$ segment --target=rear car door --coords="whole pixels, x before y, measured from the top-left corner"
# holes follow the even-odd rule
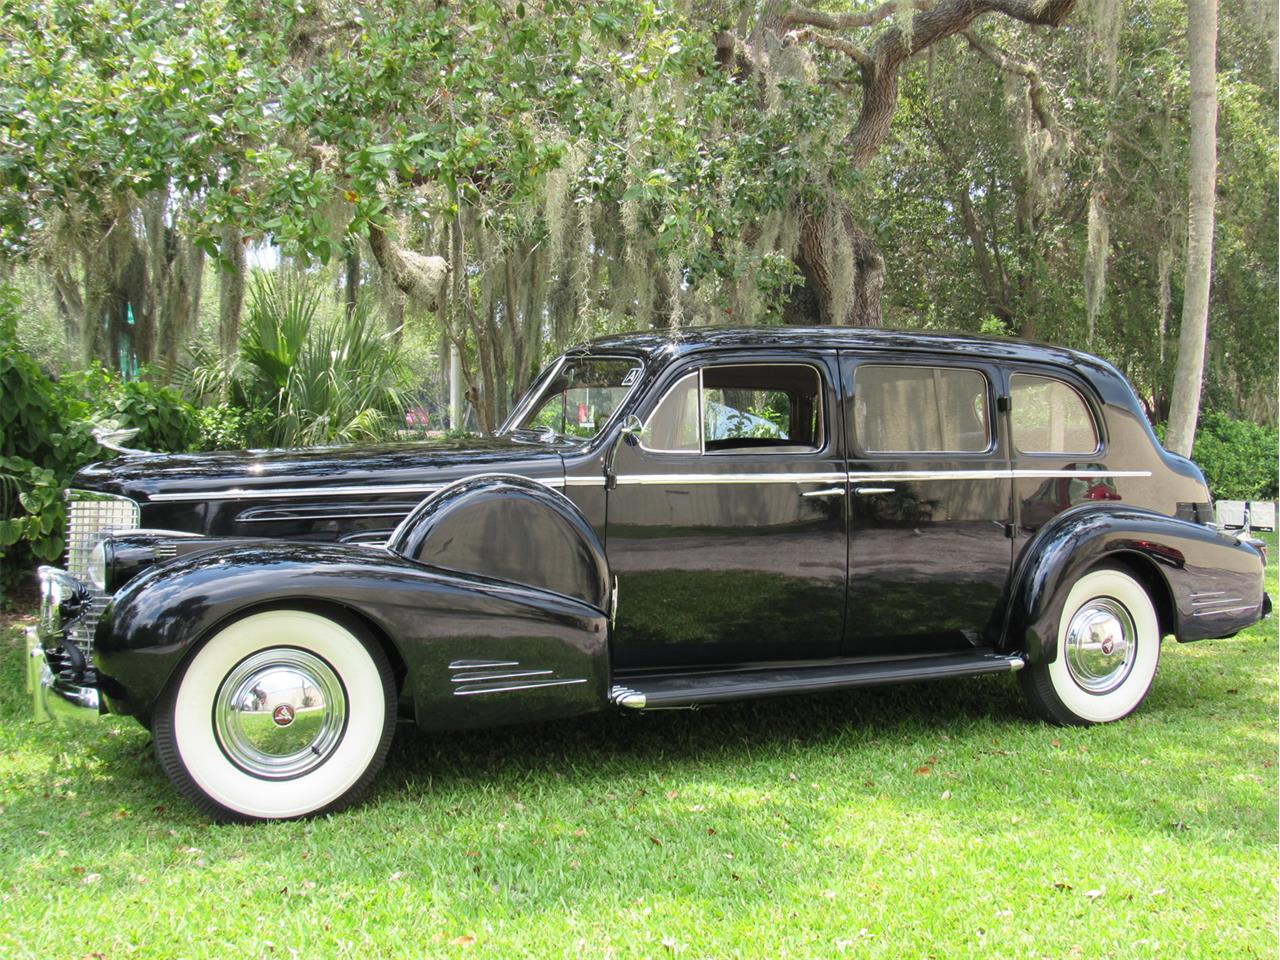
[[[846,573],[846,490],[841,418],[836,389],[839,374],[834,351],[788,351],[782,353],[746,351],[673,365],[636,410],[646,427],[637,442],[620,445],[614,465],[616,485],[607,495],[607,544],[610,566],[618,581],[618,614],[612,642],[616,666],[675,666],[837,657],[843,628]]]
[[[966,357],[895,358],[842,353],[850,479],[849,590],[844,655],[902,654],[964,648],[986,642],[999,625],[1012,558],[1011,478],[1007,445],[997,424],[999,372],[994,366]]]

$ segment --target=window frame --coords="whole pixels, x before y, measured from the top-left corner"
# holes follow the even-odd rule
[[[1101,456],[1106,448],[1105,420],[1097,406],[1091,399],[1087,390],[1064,375],[1035,368],[1012,367],[1005,370],[1005,383],[1010,402],[1008,417],[1009,447],[1011,456],[1050,458],[1054,459]],[[1034,377],[1061,384],[1072,390],[1080,400],[1092,422],[1095,436],[1095,448],[1090,451],[1024,451],[1018,445],[1016,425],[1017,406],[1014,402],[1013,381],[1016,376]]]
[[[674,381],[665,389],[644,418],[638,446],[646,453],[692,457],[713,457],[751,455],[796,456],[809,457],[823,455],[829,450],[832,432],[827,419],[829,387],[819,363],[809,360],[753,360],[747,361],[711,360],[698,363],[691,371],[688,366],[680,368],[674,376]],[[803,451],[783,450],[766,446],[736,448],[708,451],[706,447],[705,428],[705,396],[704,373],[708,368],[725,367],[781,367],[806,367],[817,376],[817,420],[820,443]],[[679,389],[689,377],[696,374],[698,378],[697,391],[698,416],[697,420],[698,450],[672,450],[649,447],[645,443],[643,437],[656,413],[675,390]]]
[[[522,419],[531,414],[542,389],[556,377],[568,362],[586,360],[616,360],[631,363],[638,371],[634,381],[627,388],[626,392],[598,432],[591,437],[574,437],[564,436],[566,440],[575,441],[580,445],[587,445],[598,442],[608,436],[613,426],[621,417],[626,406],[646,378],[646,361],[641,357],[633,354],[619,353],[597,353],[568,351],[558,357],[533,381],[518,405],[508,416],[494,436],[502,436],[511,432]]]
[[[1000,431],[998,425],[995,370],[968,362],[950,362],[942,358],[929,357],[900,360],[863,355],[858,357],[852,368],[852,388],[849,393],[847,416],[851,450],[858,458],[892,460],[924,458],[987,457],[1000,452]],[[986,424],[988,444],[985,448],[974,450],[870,450],[865,447],[858,426],[857,408],[859,389],[859,373],[865,367],[887,367],[931,370],[964,371],[977,374],[985,384],[987,409]]]

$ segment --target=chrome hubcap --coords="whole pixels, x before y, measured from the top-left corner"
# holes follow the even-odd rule
[[[1127,609],[1119,602],[1110,598],[1094,598],[1078,609],[1068,625],[1065,642],[1066,663],[1073,679],[1084,690],[1093,694],[1106,694],[1119,687],[1131,672],[1135,660],[1137,637],[1134,622]]]
[[[250,774],[265,779],[285,779],[305,774],[325,761],[342,738],[347,712],[346,694],[337,675],[325,661],[302,650],[280,648],[261,651],[240,662],[224,680],[215,699],[213,717],[217,739],[229,759]]]

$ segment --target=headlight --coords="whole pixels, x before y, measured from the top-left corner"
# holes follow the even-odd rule
[[[102,539],[94,546],[90,553],[87,566],[87,573],[92,583],[99,591],[106,592],[109,568],[112,561],[112,551],[109,539]]]

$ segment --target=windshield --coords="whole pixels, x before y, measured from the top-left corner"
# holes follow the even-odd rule
[[[580,439],[590,439],[598,434],[622,403],[640,377],[641,363],[635,359],[582,357],[562,360],[551,377],[536,389],[538,394],[530,405],[527,400],[521,402],[521,414],[512,428],[542,431],[549,429],[559,436]]]

